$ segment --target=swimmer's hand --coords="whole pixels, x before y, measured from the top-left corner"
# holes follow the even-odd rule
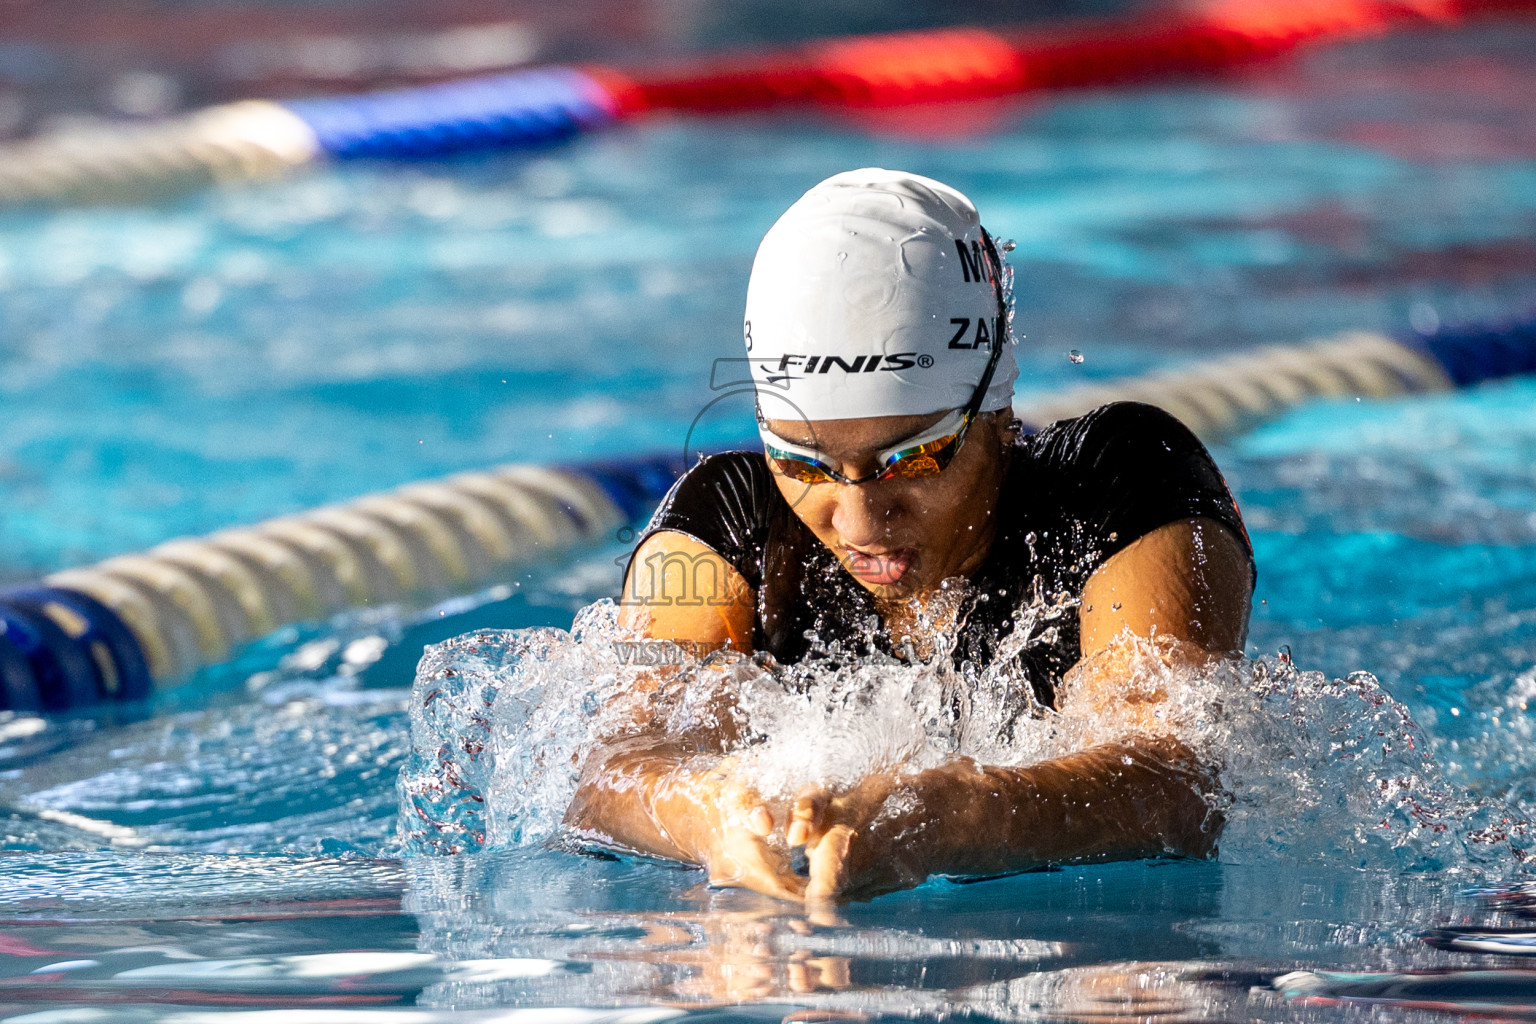
[[[792,870],[790,849],[781,836],[786,813],[759,795],[752,780],[732,757],[709,758],[678,744],[642,737],[610,745],[590,761],[564,823],[579,838],[706,867],[710,885],[747,888],[782,899],[803,900],[806,880]]]
[[[857,891],[872,895],[919,884],[928,876],[920,857],[909,856],[917,851],[889,841],[874,825],[885,815],[888,801],[898,788],[897,778],[889,774],[870,775],[846,793],[838,794],[823,786],[806,787],[793,802],[785,838],[790,847],[805,847],[808,877],[803,896],[808,903],[854,898]]]
[[[736,774],[734,762],[728,758],[718,767],[688,780],[683,787],[687,792],[672,794],[694,803],[701,828],[691,843],[694,859],[706,866],[710,885],[720,887],[743,887],[778,898],[799,900],[804,897],[805,881],[792,870],[788,846],[775,838],[775,817],[768,802],[763,799],[748,780]]]
[[[1209,856],[1222,823],[1205,799],[1215,782],[1185,746],[1171,739],[1146,739],[1131,743],[1109,744],[1020,769],[983,766],[965,759],[912,775],[873,774],[842,794],[815,786],[801,792],[791,806],[785,838],[789,846],[804,846],[810,872],[803,894],[806,902],[860,900],[920,884],[931,875],[982,876],[1012,873],[1049,865],[1160,856]]]

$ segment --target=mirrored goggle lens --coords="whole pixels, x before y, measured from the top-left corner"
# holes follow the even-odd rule
[[[887,459],[878,478],[921,479],[936,476],[942,472],[952,460],[960,431],[953,434],[894,454]]]
[[[787,477],[798,482],[813,484],[833,481],[835,477],[830,469],[815,461],[790,453],[782,452],[769,447],[768,454],[778,471]]]

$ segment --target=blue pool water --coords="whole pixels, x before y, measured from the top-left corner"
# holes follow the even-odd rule
[[[1360,43],[1231,81],[974,109],[954,137],[786,117],[642,123],[540,154],[398,168],[357,166],[152,205],[0,214],[0,574],[13,579],[458,468],[676,450],[708,396],[708,360],[733,353],[754,242],[783,206],[825,173],[865,163],[904,167],[951,181],[972,195],[1016,251],[1024,387],[1040,391],[1354,327],[1391,330],[1536,307],[1536,30],[1508,27]],[[521,847],[462,857],[398,857],[396,779],[411,750],[409,692],[421,647],[472,629],[557,625],[618,586],[619,538],[472,600],[430,609],[374,609],[285,631],[150,707],[54,721],[0,716],[0,1021],[468,1021],[557,1019],[509,1015],[518,1007],[587,1007],[558,1019],[763,1019],[831,1011],[1012,1020],[1370,1016],[1367,1003],[1323,1007],[1287,999],[1270,981],[1299,967],[1363,971],[1520,965],[1516,959],[1436,949],[1421,936],[1438,928],[1519,923],[1520,899],[1474,890],[1525,881],[1520,832],[1459,873],[1373,854],[1348,861],[1331,830],[1368,829],[1374,806],[1301,815],[1285,803],[1290,766],[1252,777],[1274,804],[1245,808],[1221,861],[1083,867],[967,886],[940,883],[818,917],[745,893],[704,889],[699,873]],[[1408,763],[1424,774],[1407,790],[1458,838],[1535,817],[1536,577],[1536,380],[1435,397],[1310,405],[1215,449],[1247,515],[1261,569],[1249,654],[1322,674],[1295,706],[1350,729],[1364,719],[1324,715],[1325,680],[1371,672],[1418,724],[1391,727],[1427,761],[1366,759],[1348,786],[1388,791]],[[698,426],[703,442],[742,436],[745,409],[718,409]],[[1335,693],[1341,707],[1375,691],[1358,680]]]

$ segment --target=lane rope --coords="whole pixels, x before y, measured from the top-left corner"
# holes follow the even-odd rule
[[[635,517],[637,497],[654,493],[656,480],[671,479],[681,467],[642,462],[627,470],[611,466],[599,474],[521,464],[456,475],[203,537],[174,539],[142,553],[116,556],[89,567],[64,570],[33,586],[0,592],[0,679],[6,708],[56,710],[107,698],[136,699],[149,693],[146,677],[161,685],[182,681],[202,667],[222,662],[248,643],[287,623],[315,619],[348,608],[463,592],[488,583],[517,566],[602,538]],[[88,658],[105,661],[106,669],[93,667]]]
[[[515,465],[458,474],[203,537],[173,539],[145,552],[116,556],[92,566],[64,570],[31,585],[0,591],[0,710],[55,712],[113,700],[138,700],[235,655],[243,646],[289,623],[318,620],[346,608],[440,598],[490,585],[523,565],[598,541],[647,516],[686,467],[681,457],[656,457],[567,468]],[[1216,440],[1317,398],[1381,397],[1440,391],[1536,371],[1535,317],[1397,337],[1358,331],[1306,344],[1263,347],[1192,367],[1081,387],[1015,404],[1020,418],[1032,429],[1113,401],[1144,401],[1171,411],[1206,440]]]
[[[603,127],[619,119],[657,113],[712,114],[786,105],[851,108],[891,107],[1153,81],[1213,73],[1286,54],[1304,46],[1369,37],[1404,27],[1451,27],[1488,17],[1528,17],[1536,13],[1534,0],[1218,0],[1197,11],[1081,21],[1019,30],[955,28],[830,39],[776,50],[709,56],[669,66],[632,69],[551,66],[419,87],[281,102],[251,100],[209,108],[170,120],[85,129],[0,147],[0,203],[119,199],[222,181],[269,177],[321,160],[421,160],[465,152],[543,146]]]

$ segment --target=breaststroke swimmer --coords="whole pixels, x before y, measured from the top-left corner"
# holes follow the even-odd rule
[[[1122,702],[1126,677],[1112,653],[1128,637],[1153,638],[1176,659],[1209,659],[1242,649],[1254,582],[1252,551],[1237,508],[1207,451],[1175,418],[1151,406],[1119,402],[1023,437],[1010,407],[1017,372],[1004,297],[1004,261],[967,197],[939,182],[906,173],[866,168],[837,175],[812,188],[766,233],[751,271],[745,321],[763,450],[706,457],[678,481],[648,526],[629,565],[620,621],[646,637],[802,660],[817,640],[923,657],[923,628],[947,631],[953,661],[983,667],[1009,656],[1009,678],[1047,710],[1069,700],[1090,712]],[[591,754],[565,820],[572,834],[604,845],[703,865],[712,882],[805,900],[862,898],[920,883],[932,874],[990,876],[1049,864],[1213,852],[1219,825],[1208,812],[1213,774],[1176,737],[1147,733],[1019,769],[959,760],[921,773],[878,772],[843,790],[814,787],[789,798],[764,797],[730,757],[699,759],[736,741],[724,724],[716,731],[675,737],[640,726]],[[1033,624],[1019,609],[1042,598],[1065,610],[1055,628],[1018,651],[1009,635]],[[672,604],[704,567],[728,599]],[[940,593],[964,598],[947,625],[920,622]],[[803,846],[808,872],[793,871],[793,851]]]

